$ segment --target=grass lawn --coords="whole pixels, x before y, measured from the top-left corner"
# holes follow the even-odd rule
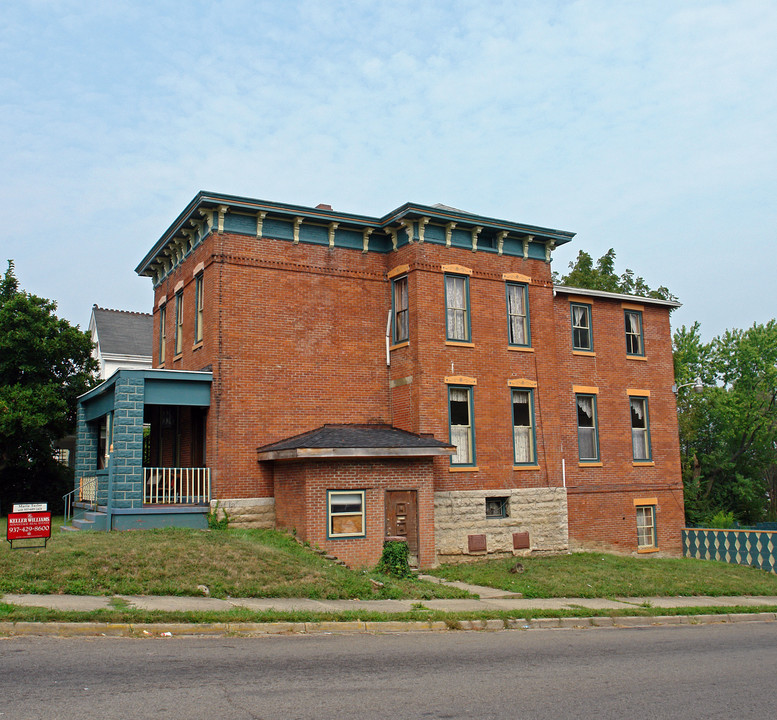
[[[445,579],[495,587],[522,594],[526,598],[581,597],[587,598],[620,596],[767,595],[777,596],[777,576],[755,568],[705,560],[621,556],[603,553],[586,552],[563,555],[489,560],[457,565],[444,565],[428,572]],[[509,571],[519,561],[524,568],[523,572],[514,574]]]
[[[416,580],[398,580],[371,572],[353,571],[331,563],[285,534],[268,530],[201,531],[174,529],[119,532],[84,532],[64,533],[59,530],[58,519],[46,550],[12,549],[5,539],[5,522],[0,522],[2,541],[0,549],[0,593],[103,595],[202,595],[197,585],[206,585],[212,597],[265,597],[356,598],[367,599],[468,597],[467,593],[448,587]],[[384,583],[384,588],[374,590],[370,577]]]

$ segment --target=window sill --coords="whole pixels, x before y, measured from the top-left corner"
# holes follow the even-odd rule
[[[640,554],[644,554],[660,552],[660,548],[656,547],[645,547],[641,548],[638,548],[637,551]]]
[[[508,345],[508,351],[524,352],[533,353],[535,348],[527,346],[520,346]]]
[[[656,466],[654,461],[633,461],[632,465],[634,466],[632,467],[652,467]]]
[[[199,350],[203,347],[204,343],[204,340],[200,340],[192,346],[192,350],[193,352]]]
[[[405,341],[403,341],[390,346],[389,350],[392,351],[403,348],[409,346],[409,340]]]
[[[588,357],[596,357],[596,352],[592,351],[578,350],[573,350],[571,354],[575,356]]]
[[[540,471],[540,465],[513,465],[512,469],[515,471],[522,471],[526,470],[533,471]]]
[[[641,361],[646,362],[648,358],[646,356],[630,355],[626,354],[626,359],[630,360]]]
[[[603,463],[599,461],[599,462],[594,461],[592,462],[579,462],[579,468],[594,468],[603,467]]]
[[[470,342],[460,341],[456,341],[446,340],[444,344],[448,346],[461,347],[466,347],[473,348],[475,347],[474,343]]]
[[[463,467],[449,467],[448,470],[450,472],[478,472],[480,467],[474,466],[465,466]]]
[[[173,357],[173,361],[176,362],[181,360],[183,355],[183,352],[179,352]]]

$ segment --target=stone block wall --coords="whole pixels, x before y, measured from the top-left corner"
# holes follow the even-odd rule
[[[217,511],[219,519],[224,517],[224,513],[228,515],[230,527],[249,528],[275,528],[275,498],[244,498],[211,500],[211,509]]]
[[[113,451],[111,460],[112,464],[113,508],[138,508],[142,507],[143,491],[143,428],[144,382],[143,378],[121,377],[116,381],[112,439]]]
[[[437,558],[439,562],[456,562],[474,559],[488,555],[528,554],[538,552],[565,552],[569,546],[567,527],[567,504],[566,491],[562,488],[548,487],[540,488],[513,489],[500,491],[448,491],[435,493],[435,527],[437,546]],[[486,497],[506,497],[508,504],[507,518],[485,518]],[[468,539],[469,535],[486,535],[486,552],[470,553]],[[529,550],[513,550],[513,533],[529,532]]]

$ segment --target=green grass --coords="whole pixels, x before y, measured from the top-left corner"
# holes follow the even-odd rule
[[[212,597],[303,597],[327,599],[351,598],[376,599],[467,597],[466,593],[447,587],[412,579],[398,580],[375,573],[350,570],[329,562],[284,533],[268,530],[203,531],[172,529],[107,533],[93,532],[64,533],[55,528],[46,549],[12,549],[4,539],[0,548],[0,593],[99,595],[155,595],[202,596],[198,584],[207,586]],[[383,589],[374,590],[370,577],[384,583]]]
[[[428,572],[442,578],[498,588],[521,594],[527,598],[577,597],[590,598],[623,596],[766,595],[777,595],[777,576],[755,568],[705,560],[661,558],[639,558],[587,552],[563,555],[487,560],[471,563],[441,566]],[[508,572],[518,561],[523,565],[524,572],[515,574]]]
[[[323,613],[308,611],[253,611],[242,607],[227,611],[184,612],[178,611],[153,611],[120,607],[94,611],[63,611],[37,607],[23,607],[0,603],[0,622],[95,622],[132,624],[141,633],[143,624],[158,623],[189,623],[193,624],[294,622],[299,623],[329,622],[442,621],[454,628],[458,621],[498,619],[505,622],[540,618],[641,617],[749,614],[764,612],[777,612],[777,606],[771,605],[760,606],[652,608],[634,606],[615,610],[601,610],[578,607],[566,609],[529,609],[517,611],[498,610],[445,612],[416,608],[409,612],[385,613],[362,610]]]

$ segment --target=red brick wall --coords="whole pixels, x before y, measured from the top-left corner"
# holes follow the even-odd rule
[[[213,232],[157,290],[154,307],[157,320],[159,297],[167,296],[167,368],[197,370],[212,367],[214,379],[207,435],[207,456],[217,497],[280,497],[292,491],[255,459],[257,447],[330,423],[386,422],[414,432],[433,433],[437,439],[449,440],[446,375],[476,377],[473,395],[477,471],[452,473],[447,457],[434,460],[434,488],[443,491],[562,486],[562,458],[569,489],[570,536],[575,541],[600,541],[605,535],[617,549],[635,550],[634,521],[603,498],[602,489],[617,490],[625,499],[647,494],[678,498],[673,511],[661,500],[663,549],[679,550],[682,503],[673,383],[668,309],[645,304],[643,318],[646,360],[627,359],[621,301],[593,299],[594,358],[572,355],[568,295],[552,293],[549,265],[543,262],[427,243],[408,245],[386,254]],[[537,382],[534,395],[538,469],[514,470],[509,379]],[[468,267],[472,347],[446,345],[443,264]],[[576,415],[573,385],[597,386],[602,467],[578,467]],[[531,351],[518,351],[508,346],[504,272],[529,276]],[[392,294],[386,272],[407,264],[410,342],[391,351],[391,367],[385,363],[385,327]],[[630,421],[627,388],[648,389],[654,466],[634,467],[631,456]],[[204,342],[194,346],[194,267],[204,263],[205,301]],[[184,281],[184,347],[180,358],[174,358],[175,285]],[[278,522],[290,527],[301,514],[298,496],[288,496]]]
[[[385,494],[387,490],[416,489],[418,500],[419,562],[422,567],[434,564],[434,513],[433,472],[431,463],[428,459],[412,460],[381,459],[372,461],[364,460],[336,460],[275,462],[276,520],[279,526],[296,531],[298,537],[329,552],[353,567],[373,566],[380,560],[385,534]],[[327,538],[328,513],[327,496],[328,490],[365,490],[366,535],[362,538]]]

